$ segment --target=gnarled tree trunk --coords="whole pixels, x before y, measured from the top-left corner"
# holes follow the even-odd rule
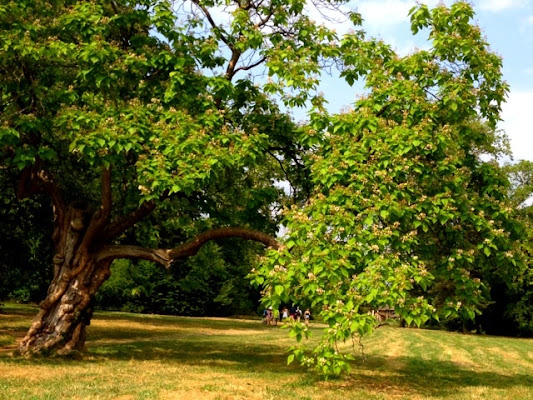
[[[197,253],[202,246],[209,241],[229,237],[240,237],[247,240],[259,241],[269,247],[277,248],[279,244],[274,238],[261,232],[244,228],[221,227],[210,230],[198,235],[190,241],[171,249],[155,249],[113,243],[117,237],[143,219],[155,209],[155,201],[145,202],[129,214],[111,220],[112,199],[111,194],[111,170],[105,167],[102,172],[102,202],[97,211],[92,212],[76,203],[65,206],[61,193],[49,174],[37,163],[32,167],[24,170],[17,194],[21,197],[42,190],[47,191],[53,201],[55,225],[53,239],[55,244],[54,267],[54,278],[48,290],[47,298],[40,304],[40,310],[19,347],[19,352],[26,355],[41,354],[55,354],[64,355],[83,350],[85,344],[86,328],[90,323],[93,311],[94,295],[110,275],[110,265],[114,259],[124,258],[149,260],[167,267],[176,259],[189,257]]]
[[[72,208],[68,214],[61,235],[58,239],[54,259],[54,278],[48,290],[48,294],[45,300],[41,302],[39,311],[25,337],[20,344],[19,351],[24,354],[45,354],[52,353],[64,355],[83,350],[85,342],[86,328],[90,323],[93,311],[94,296],[96,292],[109,276],[111,261],[107,260],[97,262],[88,249],[84,244],[84,238],[87,233],[82,210]]]

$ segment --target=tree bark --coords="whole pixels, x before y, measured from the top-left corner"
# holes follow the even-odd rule
[[[97,262],[84,243],[88,230],[84,223],[85,218],[84,211],[72,207],[63,222],[60,236],[56,246],[56,253],[53,259],[54,269],[54,278],[49,288],[46,299],[40,303],[40,309],[19,347],[19,353],[30,355],[41,354],[46,355],[51,354],[66,355],[83,350],[85,345],[86,328],[90,323],[93,311],[94,296],[96,292],[109,276],[111,260]]]

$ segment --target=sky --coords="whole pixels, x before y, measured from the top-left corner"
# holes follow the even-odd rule
[[[509,137],[514,160],[526,159],[533,161],[533,0],[476,0],[472,2],[476,15],[474,21],[483,31],[492,50],[503,57],[504,79],[510,84],[510,91],[502,112],[502,122],[498,125]],[[350,3],[350,8],[360,12],[364,20],[363,27],[368,34],[382,39],[393,46],[398,53],[406,54],[417,47],[423,47],[424,37],[417,38],[412,36],[409,23],[408,12],[417,2],[413,0],[355,0]],[[326,79],[322,89],[330,103],[329,107],[331,111],[338,111],[351,105],[357,94],[356,89],[342,86],[339,79]],[[350,27],[339,19],[336,28],[340,35]],[[431,6],[437,4],[436,0],[420,1]],[[321,20],[321,15],[310,10],[311,16]],[[444,1],[449,6],[454,1]]]

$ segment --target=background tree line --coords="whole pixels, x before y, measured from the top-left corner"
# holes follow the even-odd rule
[[[187,260],[178,261],[179,265],[166,270],[147,261],[117,260],[112,267],[113,272],[96,297],[96,304],[99,309],[164,314],[199,316],[223,316],[239,314],[254,315],[259,309],[260,290],[252,286],[247,276],[257,263],[256,254],[262,252],[261,246],[228,239],[204,247],[197,256]],[[51,229],[49,202],[45,197],[16,202],[12,184],[4,174],[2,181],[0,217],[0,248],[2,252],[0,267],[0,299],[21,302],[38,302],[45,296],[52,272],[49,261],[53,253],[49,238]],[[533,336],[533,271],[530,261],[510,285],[493,277],[491,281],[491,300],[481,315],[474,320],[450,319],[443,324],[450,330],[478,330],[487,334]],[[518,223],[522,224],[523,244],[526,255],[533,256],[533,205],[528,201],[533,191],[533,163],[526,160],[504,166],[507,177],[509,198],[519,211]],[[167,241],[173,241],[172,232],[164,232]]]

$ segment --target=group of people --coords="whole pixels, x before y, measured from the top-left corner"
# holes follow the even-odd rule
[[[293,306],[289,309],[290,308],[284,307],[281,311],[278,309],[275,310],[270,306],[263,311],[263,323],[269,325],[277,325],[278,321],[281,322],[286,319],[290,318],[294,321],[300,322],[302,317],[304,318],[304,324],[309,325],[311,314],[309,307],[303,313],[299,306]]]

